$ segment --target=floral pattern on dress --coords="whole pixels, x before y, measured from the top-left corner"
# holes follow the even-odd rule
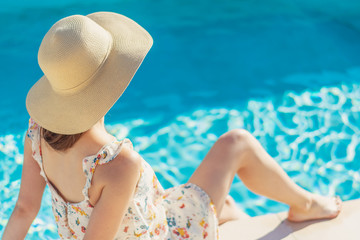
[[[213,240],[219,238],[218,231],[218,225],[215,208],[210,198],[201,188],[194,184],[190,183],[185,184],[164,190],[150,165],[143,159],[140,178],[133,197],[124,216],[123,221],[120,225],[116,235],[115,240],[125,239],[154,240],[193,240],[204,239]],[[48,180],[43,170],[42,157],[40,145],[40,126],[30,117],[27,135],[32,141],[32,155],[34,159],[40,166],[40,174],[45,180],[51,192],[52,200],[52,208],[56,223],[58,228],[58,232],[61,239],[83,239],[94,207],[89,202],[88,192],[96,166],[108,163],[116,157],[124,146],[133,148],[131,141],[127,139],[112,142],[104,145],[96,155],[88,156],[83,159],[83,171],[86,177],[86,182],[82,192],[84,196],[84,200],[77,203],[72,203],[66,202]]]

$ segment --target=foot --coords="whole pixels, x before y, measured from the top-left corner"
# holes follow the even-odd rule
[[[338,197],[326,197],[314,194],[312,194],[309,202],[305,208],[290,207],[288,215],[288,220],[294,222],[300,222],[308,220],[323,219],[331,219],[337,217],[340,212],[342,205],[342,200]]]
[[[236,220],[242,217],[242,215],[244,215],[238,207],[237,207],[235,202],[233,198],[229,195],[228,195],[225,200],[225,202],[220,214],[219,219],[219,225],[220,225],[228,221],[231,221]]]

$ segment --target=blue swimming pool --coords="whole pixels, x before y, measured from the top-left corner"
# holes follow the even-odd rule
[[[164,1],[143,0],[136,1],[116,0],[61,1],[53,2],[38,0],[29,2],[4,0],[0,9],[0,25],[3,30],[0,36],[0,56],[2,96],[0,103],[0,203],[0,234],[2,233],[16,201],[20,183],[23,143],[28,117],[25,107],[26,93],[34,82],[42,75],[37,63],[37,51],[44,33],[60,18],[73,14],[87,14],[99,10],[119,12],[135,20],[150,32],[154,40],[154,46],[127,90],[118,102],[105,118],[108,130],[120,139],[126,137],[132,140],[136,149],[153,167],[164,188],[186,182],[216,139],[229,129],[244,128],[250,131],[296,182],[306,189],[326,195],[339,194],[343,200],[360,198],[360,189],[360,4],[356,1],[291,1],[224,1],[206,0],[192,1],[185,0]],[[286,206],[251,193],[239,180],[235,179],[231,192],[240,207],[251,216],[287,210]],[[50,205],[49,191],[46,191],[41,209],[29,232],[27,239],[58,239]]]

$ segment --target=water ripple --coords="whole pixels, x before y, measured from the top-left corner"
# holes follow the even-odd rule
[[[360,85],[352,84],[319,89],[318,91],[290,92],[279,98],[261,100],[249,100],[246,107],[242,109],[230,108],[198,109],[189,113],[180,114],[170,121],[162,122],[162,119],[155,116],[144,119],[133,119],[120,124],[107,125],[107,130],[120,139],[128,137],[133,141],[135,148],[153,167],[159,179],[165,188],[171,187],[186,182],[219,136],[230,129],[243,128],[251,132],[297,184],[309,190],[326,195],[340,195],[344,200],[360,198],[360,163],[359,159],[360,149],[360,132],[358,127],[360,112]],[[23,141],[24,134],[0,136],[0,157],[2,164],[0,171],[0,200],[2,204],[0,215],[0,232],[4,228],[16,201],[19,189],[21,172]],[[287,210],[286,206],[255,194],[246,189],[239,179],[235,180],[230,192],[242,209],[252,216],[266,213]],[[57,239],[56,229],[52,215],[50,198],[48,189],[46,189],[43,205],[37,218],[31,227],[28,235],[28,239]]]

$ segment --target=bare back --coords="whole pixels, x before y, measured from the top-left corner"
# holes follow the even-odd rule
[[[86,181],[86,177],[83,171],[83,158],[94,155],[106,144],[114,140],[116,138],[108,134],[102,134],[94,141],[90,133],[81,137],[71,148],[64,152],[56,151],[49,146],[44,139],[40,139],[44,171],[48,179],[65,201],[74,203],[84,201],[84,196],[82,192]],[[89,192],[90,203],[95,205],[101,194],[101,187],[98,183],[102,181],[97,176],[96,172],[95,172]]]

